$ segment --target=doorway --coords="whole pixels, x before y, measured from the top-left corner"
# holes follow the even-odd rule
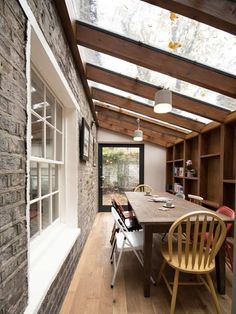
[[[99,211],[110,211],[111,207],[111,197],[114,193],[122,205],[127,206],[127,201],[125,195],[125,191],[132,191],[139,184],[144,182],[144,144],[99,144],[98,158],[99,172]]]

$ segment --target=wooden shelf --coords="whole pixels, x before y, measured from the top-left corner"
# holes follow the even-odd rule
[[[234,179],[224,179],[223,182],[229,184],[236,184],[236,180]]]
[[[187,138],[185,140],[167,148],[167,161],[166,165],[167,171],[167,176],[166,180],[167,184],[166,190],[173,190],[175,183],[182,185],[184,190],[185,195],[190,194],[198,195],[203,197],[205,206],[212,209],[216,209],[223,205],[228,206],[236,211],[236,201],[235,197],[236,185],[236,119],[220,125],[219,124],[213,128],[208,129],[193,137]],[[192,168],[196,170],[197,177],[187,177],[186,164],[187,159],[192,161]],[[181,169],[181,171],[176,171],[176,169]],[[179,174],[184,176],[175,176]]]
[[[200,158],[207,158],[220,157],[220,153],[212,153],[214,154],[209,154],[201,155]]]
[[[216,202],[208,200],[206,200],[204,199],[202,203],[210,207],[215,208],[219,208],[220,204]]]
[[[196,177],[185,177],[184,176],[185,180],[198,180],[200,178]]]

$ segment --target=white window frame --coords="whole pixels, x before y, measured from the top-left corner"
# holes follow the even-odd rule
[[[33,115],[43,122],[43,130],[44,130],[42,139],[43,141],[43,157],[37,157],[32,155],[32,142],[30,145],[29,158],[29,162],[36,162],[38,167],[37,168],[37,177],[38,197],[30,200],[29,202],[29,206],[35,203],[38,203],[39,209],[39,230],[32,237],[31,235],[31,240],[40,235],[48,228],[54,224],[59,223],[61,214],[60,203],[61,195],[63,192],[63,187],[60,181],[61,174],[63,170],[64,164],[64,110],[63,106],[54,93],[37,70],[33,64],[31,64],[31,73],[34,72],[34,73],[43,85],[43,103],[45,104],[47,101],[47,90],[51,93],[54,98],[54,125],[48,122],[46,118],[46,108],[44,104],[44,109],[43,117],[33,110],[31,105],[30,114],[30,119]],[[41,170],[42,164],[48,164],[49,168],[49,191],[46,195],[42,195],[41,190],[42,187],[41,182]],[[47,159],[46,156],[47,151],[46,144],[46,129],[47,125],[53,129],[54,136],[53,137],[53,159]],[[47,227],[43,230],[42,221],[42,200],[49,197],[49,223]],[[52,191],[52,169],[51,165],[57,165],[58,173],[58,187],[56,191]],[[58,217],[53,221],[52,214],[52,196],[58,193]],[[62,141],[61,152],[62,160],[60,161],[56,159],[57,147],[56,135],[57,131],[62,137]],[[62,110],[62,130],[57,129],[57,123],[56,106],[60,106]],[[30,139],[32,139],[32,126],[31,124],[30,131],[28,130]],[[30,85],[30,90],[32,90],[32,85]]]
[[[64,108],[65,118],[65,164],[59,180],[65,187],[63,197],[59,200],[61,207],[61,216],[60,223],[54,224],[43,232],[42,235],[30,241],[29,222],[30,221],[29,208],[30,199],[29,192],[29,179],[27,181],[27,206],[26,210],[28,243],[28,282],[29,292],[28,305],[25,311],[25,314],[37,313],[50,287],[80,234],[78,215],[78,188],[79,180],[78,176],[79,168],[79,129],[78,120],[80,107],[62,71],[37,22],[26,0],[18,0],[28,20],[26,55],[27,102],[27,111],[28,115],[27,130],[31,129],[30,108],[31,104],[30,75],[30,69],[32,62],[48,84],[60,100]],[[27,132],[27,156],[30,149],[30,143],[29,132]],[[29,158],[27,161],[27,176],[29,177]]]

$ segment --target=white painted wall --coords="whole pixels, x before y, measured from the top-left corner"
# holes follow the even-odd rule
[[[160,192],[165,191],[166,173],[166,149],[160,146],[149,143],[144,142],[144,183],[145,183],[153,187],[155,193],[159,191]],[[112,143],[116,144],[118,143],[122,144],[129,143],[135,143],[130,137],[121,135],[104,129],[98,128],[98,143]]]

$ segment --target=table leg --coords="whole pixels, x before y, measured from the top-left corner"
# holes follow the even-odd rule
[[[151,228],[151,226],[146,226],[148,225],[144,226],[144,296],[146,297],[150,297],[150,282],[151,270],[152,250],[152,246],[153,234]]]
[[[220,295],[221,294],[225,294],[225,286],[226,276],[225,271],[226,273],[225,266],[225,251],[224,242],[215,258],[216,267],[216,271],[217,289]]]

